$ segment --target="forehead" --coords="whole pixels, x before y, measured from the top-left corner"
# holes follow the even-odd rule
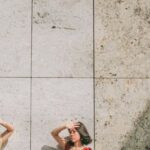
[[[67,129],[70,131],[68,132],[77,131],[75,128],[73,129]]]

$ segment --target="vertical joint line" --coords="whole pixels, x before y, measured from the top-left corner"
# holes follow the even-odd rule
[[[32,138],[32,43],[33,39],[32,41],[33,37],[32,34],[33,36],[33,0],[31,0],[31,49],[30,60],[31,58],[30,67],[30,150],[31,150]]]
[[[95,150],[95,140],[96,142],[95,137],[95,1],[93,0],[93,112],[94,126],[93,124],[94,128],[94,150]]]

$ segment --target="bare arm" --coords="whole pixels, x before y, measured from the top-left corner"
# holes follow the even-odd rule
[[[1,134],[0,135],[1,139],[2,137],[2,141],[3,143],[7,142],[8,138],[11,136],[14,131],[14,128],[11,124],[4,121],[0,119],[0,125],[2,125],[5,129],[6,127],[6,131],[5,131]]]
[[[67,122],[63,124],[57,128],[55,128],[55,129],[51,131],[51,134],[54,138],[59,144],[62,149],[64,150],[66,145],[66,143],[67,143],[65,138],[59,136],[59,134],[62,130],[67,129],[71,129],[76,127],[80,127],[78,126],[80,125],[74,122],[71,121]]]
[[[65,138],[59,136],[59,134],[62,130],[66,129],[66,125],[64,125],[66,124],[62,125],[56,128],[51,131],[51,134],[54,138],[59,144],[62,149],[64,150],[65,148],[66,142]]]

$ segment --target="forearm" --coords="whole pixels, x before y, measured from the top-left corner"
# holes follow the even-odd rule
[[[66,126],[64,125],[62,125],[52,130],[51,133],[53,135],[58,135],[62,130],[66,129]]]

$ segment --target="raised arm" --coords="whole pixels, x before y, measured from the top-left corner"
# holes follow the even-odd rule
[[[59,136],[59,133],[63,130],[67,128],[65,124],[64,124],[60,125],[60,126],[56,128],[51,131],[51,134],[58,143],[63,150],[65,149],[66,142],[65,138]]]
[[[4,143],[7,142],[8,138],[11,136],[14,131],[14,127],[9,123],[6,122],[1,119],[0,120],[0,125],[2,125],[5,129],[6,127],[6,131],[4,131],[1,135],[0,133],[0,138],[2,138],[2,142]]]
[[[71,129],[77,127],[79,127],[79,125],[74,122],[70,121],[71,122],[67,122],[52,130],[51,133],[51,134],[54,138],[59,144],[62,149],[65,150],[66,140],[65,138],[59,136],[59,134],[62,130],[67,129]]]

